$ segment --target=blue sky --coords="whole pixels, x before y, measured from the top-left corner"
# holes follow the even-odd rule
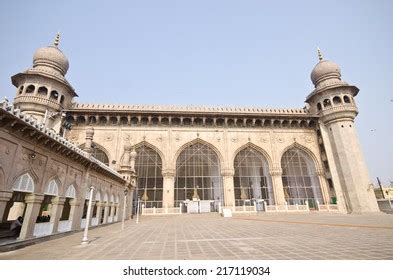
[[[316,47],[320,47],[325,58],[337,62],[341,67],[343,80],[360,87],[360,92],[356,100],[360,111],[356,124],[372,179],[379,176],[386,185],[393,177],[392,111],[393,107],[393,1],[212,1],[199,0],[195,1],[144,1],[34,1],[0,1],[0,33],[1,37],[0,68],[0,96],[14,97],[14,90],[9,77],[31,66],[33,53],[37,48],[51,44],[57,31],[61,32],[60,47],[69,59],[70,67],[67,78],[79,94],[78,102],[97,103],[216,105],[271,107],[303,107],[305,98],[313,89],[309,74],[317,61]]]

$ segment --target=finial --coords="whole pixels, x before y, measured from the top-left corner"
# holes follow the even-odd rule
[[[58,31],[53,44],[54,44],[55,47],[58,47],[60,38],[60,32]]]
[[[323,59],[321,51],[319,47],[317,48],[319,61],[322,61]]]

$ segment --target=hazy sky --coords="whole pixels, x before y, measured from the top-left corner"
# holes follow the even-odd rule
[[[70,61],[70,68],[66,77],[79,95],[78,102],[93,103],[227,105],[237,106],[280,107],[303,107],[305,98],[314,88],[310,80],[311,70],[318,61],[316,51],[317,45],[321,48],[325,58],[336,62],[342,67],[342,79],[361,88],[356,98],[360,113],[355,121],[372,179],[379,176],[386,185],[393,177],[393,116],[393,1],[228,1],[198,0],[192,1],[150,0],[138,1],[103,1],[100,5],[93,1],[37,1],[0,1],[0,96],[14,97],[14,89],[10,81],[10,76],[31,67],[33,52],[39,47],[51,45],[57,30],[61,32],[60,47]]]

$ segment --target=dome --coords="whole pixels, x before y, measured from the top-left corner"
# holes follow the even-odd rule
[[[311,79],[314,85],[315,85],[323,79],[332,78],[340,79],[341,75],[341,71],[337,63],[325,60],[321,60],[314,68],[311,73]]]
[[[35,53],[33,59],[33,67],[40,66],[45,66],[54,68],[58,71],[63,75],[65,75],[66,74],[69,67],[69,62],[65,55],[56,47],[54,46],[49,46],[47,47],[39,48]]]
[[[69,66],[69,62],[67,58],[58,47],[60,36],[58,33],[54,42],[53,46],[51,46],[40,48],[34,53],[33,60],[33,67],[48,67],[56,70],[60,72],[63,76],[67,73]]]

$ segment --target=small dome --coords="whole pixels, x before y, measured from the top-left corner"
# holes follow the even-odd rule
[[[340,79],[341,75],[341,71],[337,63],[325,60],[321,60],[314,68],[311,73],[311,79],[314,85],[316,86],[322,79],[324,80],[328,78],[333,78]]]
[[[41,66],[54,68],[56,70],[60,72],[63,76],[67,73],[69,66],[69,62],[67,58],[66,57],[57,46],[50,46],[46,47],[40,48],[35,52],[33,59],[33,67]]]

